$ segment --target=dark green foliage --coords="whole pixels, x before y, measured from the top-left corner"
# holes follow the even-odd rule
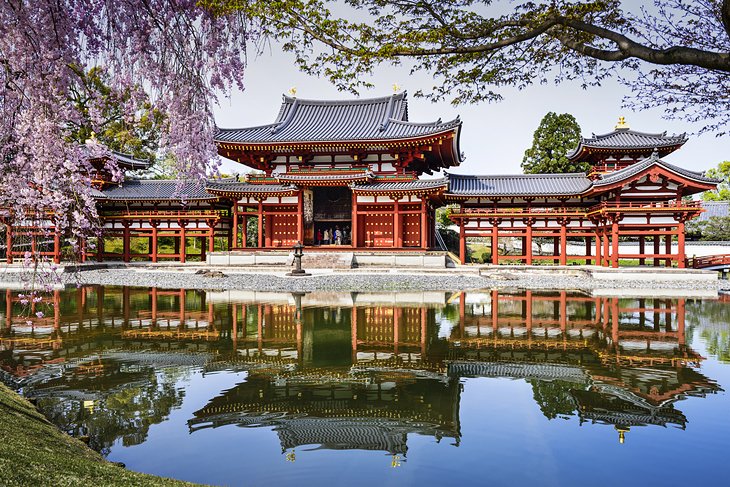
[[[526,150],[522,164],[523,171],[528,174],[563,173],[586,172],[591,168],[587,162],[571,163],[566,155],[580,143],[581,129],[574,117],[570,114],[565,113],[559,115],[553,112],[549,112],[543,117],[538,128],[534,133],[532,146]]]
[[[720,180],[721,182],[718,186],[717,190],[704,192],[701,197],[706,201],[730,201],[730,161],[724,161],[719,164],[717,168],[710,169],[706,173],[707,176]]]
[[[704,221],[693,220],[687,224],[687,233],[692,237],[707,241],[730,241],[730,217],[711,217]]]

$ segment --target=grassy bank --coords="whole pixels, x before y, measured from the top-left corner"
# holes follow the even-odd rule
[[[81,442],[63,433],[50,423],[27,401],[0,383],[0,484],[6,486],[72,486],[83,485],[106,486],[128,485],[143,486],[174,486],[191,485],[186,483],[152,476],[129,471],[104,460],[102,456],[90,449]]]

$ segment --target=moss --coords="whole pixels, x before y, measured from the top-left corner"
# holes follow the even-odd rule
[[[9,486],[47,485],[60,486],[92,485],[99,486],[133,485],[138,486],[172,486],[193,485],[187,483],[153,476],[130,471],[107,461],[80,441],[69,436],[59,430],[49,422],[26,400],[0,383],[0,477],[2,485]]]

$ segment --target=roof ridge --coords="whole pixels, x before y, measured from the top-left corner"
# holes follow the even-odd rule
[[[686,132],[681,134],[675,134],[667,135],[666,131],[658,133],[646,132],[639,131],[631,129],[615,129],[614,131],[603,134],[594,134],[587,140],[594,139],[599,139],[608,137],[613,135],[620,134],[625,134],[630,133],[636,135],[652,137],[661,138],[674,138],[681,137],[686,138]]]
[[[249,127],[231,128],[224,128],[218,127],[213,137],[215,141],[215,139],[217,134],[221,132],[226,132],[246,130],[253,130],[257,129],[270,128],[278,125],[282,122],[275,122],[272,123],[254,126]]]
[[[341,105],[350,105],[365,104],[379,102],[385,102],[391,99],[395,101],[401,99],[406,100],[407,91],[402,91],[402,92],[380,97],[366,98],[355,98],[346,100],[336,99],[311,99],[292,97],[285,94],[283,95],[284,103],[292,103],[296,100],[303,105],[311,104],[312,105],[334,104]]]
[[[587,177],[587,173],[582,172],[578,173],[550,173],[528,174],[506,174],[484,175],[468,175],[447,173],[448,177],[457,176],[463,178],[470,178],[474,179],[481,178],[508,178],[512,179],[521,177],[526,178],[536,178],[549,176],[552,177]]]
[[[459,117],[454,118],[454,119],[444,122],[440,119],[430,122],[414,122],[398,120],[393,118],[390,119],[390,122],[402,125],[413,126],[433,127],[444,126],[451,124],[461,123],[461,121]]]

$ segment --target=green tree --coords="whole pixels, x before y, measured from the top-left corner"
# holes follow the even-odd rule
[[[695,236],[699,236],[701,240],[710,241],[730,241],[730,217],[724,216],[726,217],[713,216],[706,220],[702,221],[695,220],[691,221],[687,224],[687,233]]]
[[[526,174],[588,172],[590,164],[586,162],[574,163],[568,160],[567,154],[579,144],[581,129],[574,117],[566,113],[559,115],[553,112],[549,112],[543,118],[534,134],[532,146],[525,151],[522,167]]]
[[[433,90],[422,94],[433,99],[449,99],[456,104],[500,100],[499,88],[509,85],[522,89],[531,85],[551,82],[576,81],[583,88],[599,85],[608,78],[622,74],[619,79],[634,91],[628,102],[635,108],[662,107],[666,117],[705,122],[704,130],[727,130],[730,110],[730,0],[656,0],[649,6],[618,0],[544,0],[540,1],[458,0],[344,0],[338,3],[322,0],[275,0],[264,2],[242,2],[238,0],[202,0],[198,3],[222,14],[233,8],[258,21],[262,34],[282,42],[284,50],[293,52],[302,71],[326,77],[340,89],[354,92],[372,85],[365,76],[381,63],[407,64],[415,71],[425,71],[435,77]]]
[[[703,201],[730,201],[730,161],[724,161],[719,164],[717,168],[710,169],[706,173],[707,176],[720,180],[721,182],[715,191],[707,191],[702,194]]]
[[[82,143],[94,137],[111,150],[131,155],[136,158],[154,160],[159,146],[159,139],[164,120],[163,113],[154,107],[145,91],[138,87],[111,88],[110,77],[102,67],[94,67],[87,71],[73,67],[74,71],[77,75],[77,81],[70,88],[68,97],[81,113],[81,119],[70,122],[70,138]],[[134,112],[134,117],[129,116],[130,110]]]

